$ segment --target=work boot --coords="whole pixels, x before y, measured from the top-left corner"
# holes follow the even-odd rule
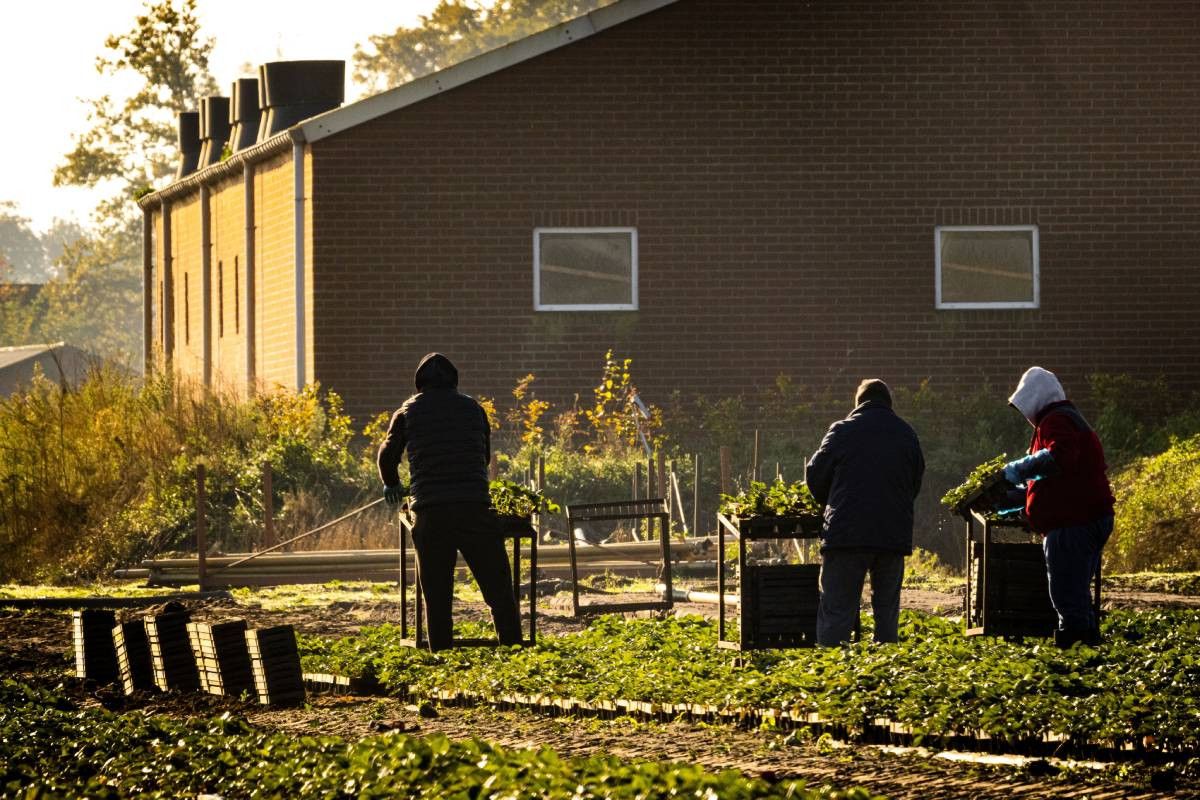
[[[1054,631],[1054,643],[1060,649],[1068,649],[1077,643],[1085,641],[1086,633],[1082,631],[1074,629],[1059,629]]]

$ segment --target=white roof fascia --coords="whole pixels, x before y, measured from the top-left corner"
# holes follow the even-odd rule
[[[311,118],[297,125],[306,141],[315,142],[465,84],[552,51],[673,3],[678,0],[621,0],[587,14],[378,94]]]

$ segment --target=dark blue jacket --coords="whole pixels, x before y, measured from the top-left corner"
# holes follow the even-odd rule
[[[847,418],[833,424],[807,465],[806,481],[815,498],[825,505],[821,550],[863,548],[908,554],[912,553],[913,505],[920,488],[924,470],[924,461],[918,437],[910,426],[883,403],[868,400],[855,408]]]
[[[402,454],[407,450],[410,472],[412,508],[416,510],[438,505],[457,504],[489,504],[490,430],[486,414],[474,399],[457,391],[458,371],[444,355],[432,353],[423,358],[414,377],[418,393],[409,398],[393,415],[387,435],[378,452],[377,462],[381,478],[386,486],[394,486],[400,483],[398,469]]]

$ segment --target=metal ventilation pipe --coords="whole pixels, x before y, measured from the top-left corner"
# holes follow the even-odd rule
[[[222,96],[210,96],[200,99],[200,129],[201,149],[198,161],[198,168],[200,169],[220,162],[224,148],[230,137],[230,99]]]
[[[341,60],[315,60],[274,62],[259,66],[259,95],[263,110],[263,114],[259,129],[258,141],[263,141],[301,121],[339,107],[344,100],[345,62]]]
[[[233,81],[230,106],[230,118],[231,128],[229,142],[232,151],[236,153],[256,143],[262,114],[259,102],[259,81],[254,78],[240,78]]]
[[[175,176],[176,181],[196,171],[201,148],[199,112],[180,112],[177,117],[178,145],[180,152],[181,160]]]

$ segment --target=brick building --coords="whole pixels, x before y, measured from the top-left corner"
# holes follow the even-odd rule
[[[534,371],[541,395],[564,400],[594,383],[607,347],[634,358],[640,389],[652,401],[675,389],[721,397],[755,389],[784,372],[803,385],[849,393],[860,377],[874,374],[900,385],[1012,384],[1031,362],[1056,370],[1071,390],[1096,371],[1167,377],[1180,388],[1200,390],[1200,123],[1200,14],[1190,2],[1045,2],[1030,4],[960,0],[869,2],[730,0],[625,0],[584,17],[415,82],[305,120],[140,200],[146,216],[148,354],[215,383],[322,384],[340,391],[360,417],[393,407],[410,391],[412,367],[425,351],[440,349],[458,362],[469,392],[503,397],[519,376]]]

